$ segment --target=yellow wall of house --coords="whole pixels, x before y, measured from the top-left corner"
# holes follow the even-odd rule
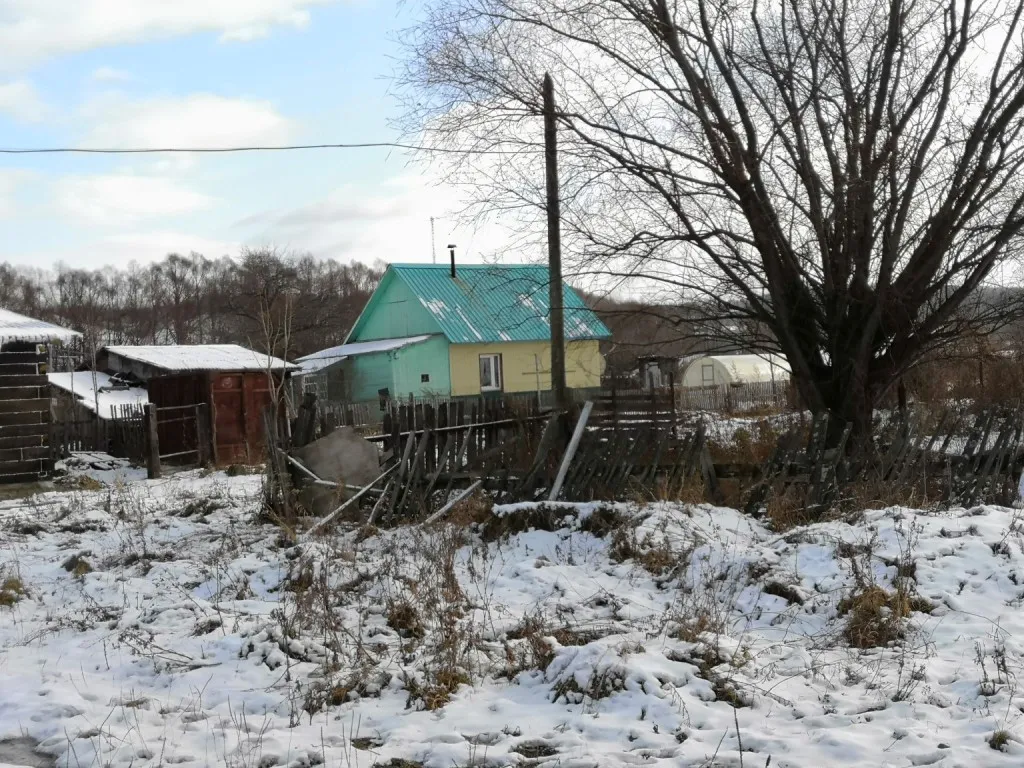
[[[550,389],[550,344],[546,342],[507,342],[488,344],[449,344],[452,396],[480,395],[479,357],[483,354],[502,354],[503,392],[526,392]],[[569,388],[582,388],[599,387],[604,364],[597,340],[569,341],[566,346],[566,378]]]

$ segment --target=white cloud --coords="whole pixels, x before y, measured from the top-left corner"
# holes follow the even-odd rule
[[[92,122],[92,126],[80,143],[84,146],[105,147],[212,147],[279,142],[287,139],[293,130],[292,122],[278,113],[269,101],[228,98],[216,95],[199,93],[183,97],[157,98],[135,101],[114,98],[92,103],[84,111],[84,118]]]
[[[276,26],[302,27],[309,23],[309,8],[340,1],[333,0],[4,0],[0,14],[0,68],[23,67],[53,56],[100,47],[202,32],[220,33],[222,40],[248,40]]]
[[[214,203],[213,198],[166,178],[121,173],[103,175],[69,176],[58,179],[54,184],[54,202],[60,211],[98,225],[116,225],[128,220],[172,216],[187,213],[208,207]]]
[[[145,231],[120,233],[102,238],[100,248],[95,250],[96,254],[103,253],[103,263],[123,263],[132,259],[142,262],[158,260],[173,252],[186,254],[194,251],[202,254],[208,258],[215,259],[225,255],[234,256],[239,253],[241,246],[238,242],[189,233],[174,231]],[[89,249],[85,249],[85,254],[94,253]]]
[[[114,68],[106,66],[102,66],[94,70],[90,75],[90,79],[96,82],[107,83],[120,83],[133,81],[134,77],[130,73]]]
[[[95,269],[107,266],[123,267],[132,261],[143,264],[161,260],[171,253],[187,254],[194,250],[211,259],[226,255],[235,257],[240,251],[241,245],[234,241],[218,239],[192,231],[161,230],[147,231],[131,231],[98,237],[80,236],[73,247],[50,248],[27,253],[23,250],[5,244],[0,246],[0,260],[24,266],[48,266],[61,262],[73,265],[78,268]]]
[[[496,223],[485,223],[475,226],[459,221],[455,212],[461,207],[455,192],[418,176],[403,176],[375,187],[348,185],[337,190],[326,199],[290,209],[257,213],[236,222],[236,228],[247,231],[246,243],[252,245],[273,244],[283,248],[341,260],[412,262],[430,262],[435,251],[439,262],[447,260],[447,243],[457,243],[457,257],[465,262],[482,262],[498,256],[510,263],[528,261],[538,255],[532,252],[508,249],[509,232]],[[433,249],[431,241],[431,216],[435,218]]]
[[[0,113],[5,113],[23,122],[40,122],[45,118],[49,111],[36,89],[30,82],[23,80],[0,83]]]
[[[18,199],[17,195],[20,187],[34,175],[31,171],[19,169],[0,169],[0,219],[14,216],[19,211]]]

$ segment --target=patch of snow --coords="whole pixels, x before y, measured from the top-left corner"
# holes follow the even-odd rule
[[[465,324],[470,331],[479,341],[483,341],[483,337],[480,333],[470,322],[463,311],[461,307],[456,307],[456,311],[460,318]]]
[[[580,766],[764,766],[802,768],[809,766],[1019,766],[1024,755],[1024,701],[1016,684],[1024,664],[1024,541],[1018,512],[998,507],[926,512],[899,508],[864,512],[859,523],[823,522],[779,534],[734,510],[681,504],[611,505],[618,520],[612,532],[597,536],[601,504],[516,505],[495,510],[502,518],[529,512],[550,523],[493,542],[450,526],[372,532],[342,531],[294,548],[259,517],[261,478],[189,471],[165,480],[117,482],[101,491],[52,492],[3,503],[0,518],[0,572],[17,575],[27,594],[0,612],[0,738],[31,737],[61,765],[371,766],[402,758],[432,768],[466,765],[513,766],[538,753],[543,765]],[[935,609],[909,615],[904,641],[861,651],[845,644],[839,604],[865,578],[889,590],[902,577]],[[424,709],[432,674],[455,668],[465,676],[446,703]],[[402,632],[388,622],[390,607],[411,598],[421,625]],[[638,560],[647,550],[663,553],[649,572]],[[987,743],[998,729],[1010,735],[1001,751]],[[62,567],[73,554],[87,561],[91,570]],[[318,583],[328,588],[326,605],[314,598]]]
[[[147,390],[142,387],[112,388],[110,375],[102,372],[80,371],[48,373],[47,378],[50,384],[73,395],[86,408],[94,413],[98,412],[102,419],[111,419],[118,415],[115,410],[121,406],[145,405],[149,402]]]
[[[429,339],[430,335],[419,335],[417,336],[359,342],[335,346],[300,358],[295,361],[301,368],[303,373],[314,373],[349,357],[385,351],[397,350]]]
[[[251,371],[266,370],[297,369],[295,365],[274,357],[234,344],[195,344],[197,345],[106,346],[105,350],[126,360],[136,361],[169,371]]]
[[[443,319],[448,311],[448,307],[444,301],[439,299],[425,299],[421,297],[420,300],[421,304],[429,311],[437,317]]]
[[[69,341],[82,335],[78,332],[68,329],[5,309],[0,309],[0,339],[21,341],[35,343],[44,343],[54,341]]]

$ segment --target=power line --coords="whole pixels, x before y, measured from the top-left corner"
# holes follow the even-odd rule
[[[465,154],[484,155],[495,154],[506,155],[514,153],[504,150],[483,150],[428,147],[392,142],[365,142],[363,143],[334,143],[291,145],[244,146],[212,148],[208,147],[106,148],[61,147],[25,148],[0,148],[0,154],[17,155],[42,154],[146,154],[169,153],[223,153],[272,152],[325,149],[354,149],[381,148],[400,149],[447,154]]]

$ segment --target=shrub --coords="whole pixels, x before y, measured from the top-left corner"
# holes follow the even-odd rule
[[[0,585],[0,606],[5,607],[11,607],[25,597],[26,591],[20,578],[15,576],[11,576],[4,579]]]
[[[913,611],[930,612],[932,606],[924,599],[902,588],[890,592],[877,585],[871,585],[862,588],[840,601],[838,608],[839,614],[848,617],[843,632],[848,644],[857,648],[870,648],[887,645],[903,638],[905,631],[903,620]]]
[[[387,618],[387,624],[404,638],[422,639],[425,635],[425,630],[418,612],[411,602],[404,599],[400,599],[391,602],[388,607]]]
[[[994,750],[1000,751],[1004,751],[1010,740],[1010,735],[1008,731],[1000,729],[996,731],[989,737],[988,742],[989,746]]]
[[[86,553],[78,553],[68,558],[62,565],[63,568],[74,576],[80,578],[93,571],[93,568],[85,557]]]

